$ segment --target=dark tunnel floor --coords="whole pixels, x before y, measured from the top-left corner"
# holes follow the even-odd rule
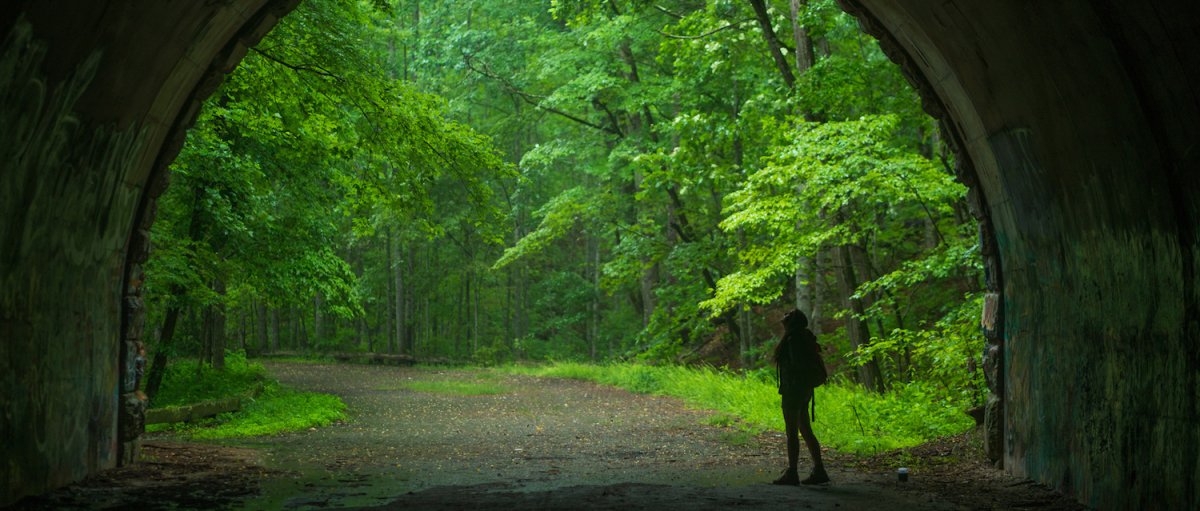
[[[584,382],[438,370],[353,365],[272,364],[268,366],[280,380],[294,387],[340,394],[349,406],[352,420],[328,428],[270,438],[214,444],[181,442],[165,436],[146,441],[142,462],[18,504],[17,509],[91,509],[114,508],[161,509],[231,508],[238,509],[334,509],[357,508],[410,509],[722,509],[735,506],[759,509],[1016,509],[1065,510],[1084,509],[1073,501],[1038,485],[1008,477],[985,464],[973,433],[898,452],[868,458],[829,452],[827,461],[834,484],[817,487],[778,487],[767,484],[783,468],[782,435],[771,433],[747,437],[734,428],[705,425],[709,412],[688,409],[675,399],[641,395]],[[504,386],[510,392],[484,396],[456,396],[415,392],[402,386],[411,379],[481,379]],[[914,469],[908,483],[896,482],[893,470],[901,458]]]

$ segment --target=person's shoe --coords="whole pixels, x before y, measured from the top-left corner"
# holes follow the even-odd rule
[[[775,485],[798,485],[800,482],[798,476],[797,471],[793,469],[787,469],[781,477],[771,483]]]
[[[823,484],[831,481],[824,469],[814,470],[809,477],[801,481],[800,484],[809,485]]]

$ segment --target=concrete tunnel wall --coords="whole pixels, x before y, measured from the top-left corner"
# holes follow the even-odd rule
[[[1062,488],[1086,503],[1107,508],[1200,507],[1200,425],[1197,421],[1200,321],[1197,305],[1197,229],[1200,56],[1200,15],[1188,0],[1150,2],[1009,0],[1004,2],[903,0],[841,0],[904,69],[957,148],[960,177],[973,188],[972,202],[983,223],[983,247],[992,293],[986,326],[994,351],[996,398],[989,410],[998,455],[1008,470]],[[1,505],[81,478],[134,455],[140,415],[127,368],[141,339],[140,264],[145,258],[154,200],[165,186],[164,168],[175,156],[199,105],[221,78],[296,0],[204,2],[25,0],[0,8],[0,228],[0,375],[4,385],[0,423],[0,443]]]
[[[842,3],[874,33],[921,91],[928,111],[941,118],[957,148],[964,181],[975,185],[976,200],[995,245],[1000,275],[988,275],[1002,299],[999,347],[1004,359],[997,393],[1005,410],[999,454],[1006,469],[1072,493],[1086,504],[1107,509],[1200,509],[1200,423],[1197,418],[1200,330],[1197,302],[1197,210],[1200,187],[1200,14],[1194,2],[1031,1],[846,0]]]
[[[80,479],[134,457],[137,437],[141,432],[141,401],[134,397],[131,365],[142,336],[141,263],[145,260],[154,199],[166,188],[164,168],[175,157],[201,102],[242,57],[296,1],[243,0],[232,2],[92,1],[9,1],[0,10],[0,378],[3,386],[0,422],[0,506]]]

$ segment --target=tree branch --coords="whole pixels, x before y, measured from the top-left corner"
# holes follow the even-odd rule
[[[468,69],[485,77],[498,81],[504,88],[518,97],[526,103],[534,107],[560,116],[591,128],[619,136],[623,136],[619,128],[600,125],[573,114],[551,107],[545,106],[538,100],[546,97],[531,94],[521,89],[502,77],[486,68],[486,64],[481,68],[473,65],[473,59],[470,55],[463,53],[464,62]]]
[[[652,6],[660,12],[676,19],[683,19],[684,16],[675,12],[669,10],[661,5],[656,4]]]
[[[259,49],[255,47],[250,47],[249,49],[276,63],[295,71],[308,72],[332,79],[341,82],[346,80],[342,77],[320,67],[315,65],[299,64],[292,64]]]
[[[711,30],[698,35],[679,35],[667,33],[657,29],[656,32],[665,37],[684,40],[692,40],[701,39],[726,30],[738,28],[743,24],[748,22],[755,21],[755,18],[749,18],[729,23],[729,24]]]

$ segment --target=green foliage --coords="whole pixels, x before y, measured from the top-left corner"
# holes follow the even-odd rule
[[[952,222],[952,203],[965,195],[965,188],[924,158],[907,151],[897,143],[897,117],[875,116],[847,122],[802,123],[782,137],[788,142],[763,168],[748,177],[741,189],[729,195],[729,216],[720,224],[725,231],[739,231],[771,241],[739,252],[742,269],[721,279],[715,296],[702,305],[717,314],[744,300],[765,304],[779,295],[787,277],[795,272],[803,258],[814,258],[821,250],[875,239],[883,250],[895,251],[919,235],[912,230],[925,218]],[[953,258],[928,273],[960,272],[964,258]],[[929,268],[928,260],[909,267]],[[935,229],[956,228],[934,225]],[[899,277],[891,277],[892,282],[899,283]],[[910,277],[909,285],[919,282]]]
[[[167,366],[162,386],[151,405],[156,408],[186,405],[245,394],[269,381],[264,367],[260,363],[248,361],[242,352],[231,352],[226,355],[226,368],[218,369],[193,359],[179,359]]]
[[[148,426],[147,431],[170,431],[190,439],[217,439],[272,435],[324,426],[346,419],[344,403],[334,395],[296,391],[272,384],[257,398],[245,404],[241,410],[218,415],[214,418],[188,423],[157,425]]]
[[[420,392],[467,396],[504,394],[510,390],[498,384],[455,381],[432,381],[417,381],[406,383],[401,387]]]
[[[983,405],[986,388],[982,370],[976,366],[975,361],[984,348],[984,340],[978,326],[978,319],[982,313],[983,296],[979,293],[967,296],[962,304],[953,309],[930,328],[916,331],[896,328],[887,335],[874,338],[871,343],[849,354],[851,362],[860,364],[867,360],[880,360],[890,374],[905,373],[903,380],[917,382],[946,399],[948,403],[964,409]]]
[[[749,2],[555,0],[551,2],[449,2],[312,0],[303,3],[253,50],[207,104],[172,171],[175,183],[161,199],[154,258],[146,265],[149,318],[159,325],[167,310],[179,310],[181,342],[165,350],[198,356],[213,347],[214,315],[226,317],[225,333],[253,350],[398,352],[490,364],[521,360],[637,360],[657,364],[703,360],[759,373],[773,344],[774,317],[803,298],[819,307],[821,337],[838,371],[876,364],[892,392],[940,396],[959,407],[980,397],[979,373],[970,369],[982,342],[974,322],[981,287],[975,224],[966,211],[965,188],[953,180],[948,150],[902,75],[867,34],[831,0],[806,1],[794,20],[786,3],[769,3],[776,38],[786,43],[792,81],[778,68]],[[843,327],[848,319],[862,320],[870,340],[855,352]],[[886,405],[855,394],[858,416],[886,409]],[[657,389],[659,377],[647,372],[628,380],[636,388]],[[813,53],[811,68],[793,63],[793,52],[807,43]],[[850,265],[832,259],[839,249],[854,255]],[[809,35],[797,45],[793,32],[798,25]],[[858,317],[849,312],[850,301],[863,304]]]
[[[538,228],[522,238],[513,246],[505,250],[504,255],[493,265],[493,269],[501,269],[521,257],[545,251],[553,241],[566,235],[576,224],[582,215],[586,214],[588,208],[586,190],[578,187],[564,191],[541,208],[537,213],[542,219]]]
[[[956,400],[948,399],[943,389],[920,382],[905,385],[884,394],[870,393],[853,384],[835,382],[817,388],[815,432],[824,445],[844,451],[862,454],[875,453],[919,444],[938,437],[960,433],[974,425],[973,419],[964,413]],[[654,366],[635,364],[594,365],[573,363],[557,363],[548,366],[532,367],[511,366],[503,369],[510,372],[543,377],[573,378],[621,387],[634,392],[679,397],[692,406],[736,417],[749,427],[782,431],[783,424],[776,384],[770,371],[740,375],[708,367]]]
[[[147,432],[171,432],[195,439],[211,439],[269,435],[324,426],[345,418],[345,404],[335,396],[317,393],[296,391],[282,386],[269,377],[261,364],[246,360],[244,353],[232,352],[226,355],[226,368],[217,370],[195,360],[181,359],[168,366],[161,389],[153,404],[157,407],[189,405],[205,401],[245,395],[258,386],[263,390],[254,398],[244,403],[242,409],[192,423],[160,424],[148,425]]]

